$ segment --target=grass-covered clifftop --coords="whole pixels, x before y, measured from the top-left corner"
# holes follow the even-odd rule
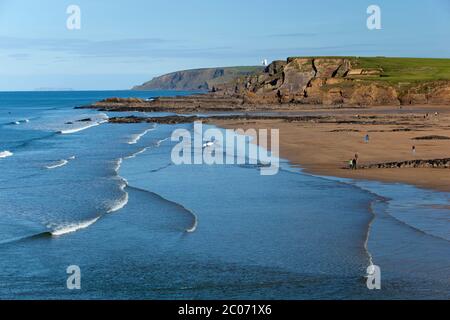
[[[367,75],[364,79],[378,80],[390,82],[396,84],[403,82],[433,81],[442,80],[450,80],[450,59],[444,58],[414,58],[392,57],[365,57],[343,56],[329,56],[303,57],[289,57],[288,60],[295,59],[347,59],[351,64],[352,68],[371,69],[382,69],[381,75]]]
[[[425,81],[450,80],[450,59],[418,58],[399,58],[377,57],[361,57],[359,58],[354,58],[353,60],[355,67],[366,68],[381,68],[383,71],[380,77],[376,77],[373,79],[385,81],[395,83]]]

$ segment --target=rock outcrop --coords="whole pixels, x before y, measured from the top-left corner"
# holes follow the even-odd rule
[[[400,99],[401,103],[405,105],[410,104],[436,104],[434,105],[443,104],[447,105],[450,104],[450,82],[446,81],[433,81],[420,84],[412,87],[400,94]]]
[[[450,168],[450,158],[446,158],[442,159],[418,160],[410,160],[406,161],[392,162],[373,164],[361,166],[357,167],[360,169],[381,168],[446,168],[446,169]]]
[[[383,81],[383,69],[379,67],[375,68],[360,68],[358,58],[325,58],[289,58],[285,61],[274,61],[263,72],[244,77],[238,78],[230,82],[215,86],[213,92],[217,96],[234,96],[241,97],[245,102],[250,104],[269,103],[275,104],[286,103],[336,105],[347,105],[364,106],[414,104],[450,104],[450,81],[446,80],[402,84]]]

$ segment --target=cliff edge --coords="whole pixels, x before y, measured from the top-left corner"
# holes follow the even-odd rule
[[[441,104],[450,105],[450,59],[391,58],[379,57],[293,57],[283,61],[274,61],[261,73],[236,78],[230,82],[216,85],[212,89],[213,94],[217,96],[232,96],[241,97],[245,103],[253,104],[262,103],[268,104],[289,103],[335,105],[394,105],[417,104]]]

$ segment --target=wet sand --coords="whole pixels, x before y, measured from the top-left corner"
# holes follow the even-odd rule
[[[321,110],[320,115],[336,117],[336,123],[323,123],[316,121],[298,121],[290,122],[282,119],[274,120],[250,120],[246,121],[218,120],[213,122],[217,125],[226,128],[258,129],[267,128],[275,128],[280,130],[280,156],[289,160],[295,165],[299,165],[307,172],[315,174],[357,179],[363,179],[412,184],[421,187],[450,192],[450,168],[406,168],[382,169],[376,168],[352,170],[347,169],[349,161],[358,153],[358,165],[362,166],[375,163],[398,162],[410,160],[425,160],[450,158],[450,139],[443,139],[446,137],[450,138],[450,108],[433,106],[410,106],[401,108],[395,107],[374,107],[365,109]],[[432,139],[418,140],[414,139],[416,137],[439,136]],[[304,110],[305,114],[317,114],[317,110]],[[365,143],[365,135],[369,134],[369,142]],[[417,152],[411,151],[414,145]]]

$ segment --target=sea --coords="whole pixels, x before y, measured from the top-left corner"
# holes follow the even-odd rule
[[[191,164],[175,165],[171,159],[171,151],[177,142],[170,138],[175,129],[195,130],[192,123],[169,125],[153,123],[121,124],[108,123],[108,118],[120,115],[163,116],[172,113],[119,113],[75,108],[109,97],[137,97],[149,99],[159,96],[188,95],[192,92],[91,91],[87,92],[0,92],[0,299],[275,299],[279,300],[332,299],[450,299],[450,193],[420,189],[410,185],[351,180],[307,174],[284,159],[280,159],[280,169],[277,175],[261,175],[261,166],[248,164]],[[367,269],[377,265],[375,276]]]

